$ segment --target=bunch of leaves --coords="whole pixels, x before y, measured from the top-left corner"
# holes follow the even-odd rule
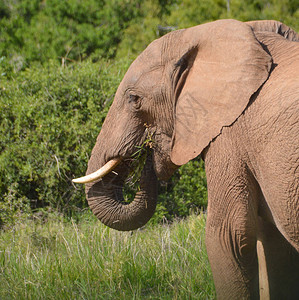
[[[145,128],[145,138],[143,142],[142,142],[140,146],[138,145],[136,146],[136,150],[133,154],[130,160],[130,172],[127,179],[127,184],[133,188],[133,189],[138,190],[139,188],[139,180],[141,176],[142,171],[145,165],[148,155],[151,155],[151,149],[152,149],[155,142],[153,137],[153,133],[149,130],[149,126],[146,123],[144,124]]]

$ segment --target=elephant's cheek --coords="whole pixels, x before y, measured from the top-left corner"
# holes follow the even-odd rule
[[[171,162],[170,157],[169,155],[166,155],[160,152],[155,152],[154,155],[154,168],[157,176],[159,180],[167,181],[172,175],[178,167],[179,166],[177,166]]]

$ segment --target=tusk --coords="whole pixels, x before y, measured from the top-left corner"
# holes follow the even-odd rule
[[[83,184],[95,181],[103,177],[112,171],[121,161],[120,157],[109,161],[101,168],[94,172],[88,175],[78,178],[71,180],[75,183],[79,183]]]

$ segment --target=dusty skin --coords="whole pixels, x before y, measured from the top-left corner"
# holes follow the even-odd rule
[[[172,32],[151,43],[132,64],[121,82],[93,150],[88,164],[87,175],[92,174],[113,160],[120,161],[113,171],[101,178],[93,176],[94,181],[86,183],[86,194],[89,205],[97,217],[106,225],[119,230],[132,230],[143,226],[155,212],[157,193],[157,179],[168,179],[178,167],[200,155],[204,159],[208,184],[208,216],[206,228],[206,242],[217,293],[218,299],[297,299],[299,292],[299,147],[299,35],[283,23],[272,21],[256,21],[245,23],[234,20],[220,20],[186,29]],[[133,202],[128,205],[123,204],[122,187],[131,167],[131,157],[137,146],[143,145],[149,135],[152,141],[140,182],[140,188]]]

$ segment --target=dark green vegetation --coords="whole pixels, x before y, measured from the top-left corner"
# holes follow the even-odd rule
[[[0,0],[0,180],[0,226],[11,224],[35,210],[49,206],[69,216],[79,212],[86,207],[83,186],[73,186],[70,179],[83,175],[86,169],[88,158],[117,87],[131,61],[154,39],[173,29],[186,27],[221,18],[235,18],[243,21],[255,19],[274,19],[284,22],[298,31],[299,27],[299,12],[296,0],[258,0],[252,1],[230,0],[179,1],[175,0],[118,1],[74,0],[65,1],[55,0]],[[180,169],[173,177],[170,182],[161,184],[158,207],[154,221],[186,216],[193,210],[205,207],[207,196],[203,164],[200,160],[195,160]]]

